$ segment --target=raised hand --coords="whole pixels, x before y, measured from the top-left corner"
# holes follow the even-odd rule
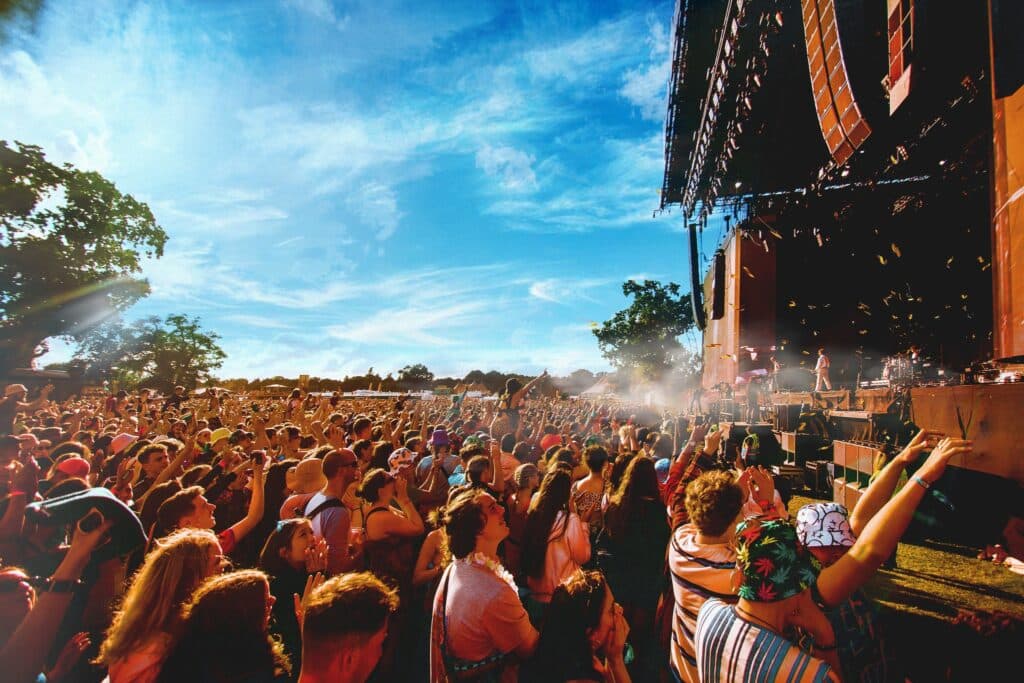
[[[969,440],[957,439],[946,437],[941,440],[917,472],[917,476],[931,484],[938,480],[943,474],[950,459],[957,455],[973,453],[973,442]]]
[[[302,628],[306,609],[315,591],[324,583],[325,579],[324,575],[319,573],[308,576],[302,596],[293,593],[294,607],[295,613],[300,629]]]
[[[46,680],[52,683],[65,680],[75,667],[91,644],[88,632],[79,632],[69,640],[59,654],[54,666],[46,676]]]
[[[920,430],[907,445],[898,455],[896,459],[905,465],[910,465],[916,462],[922,451],[934,448],[938,440],[944,436],[941,432],[933,431]]]
[[[305,567],[307,572],[311,574],[327,571],[327,560],[328,546],[326,542],[323,538],[317,538],[312,545],[306,548],[305,553]]]

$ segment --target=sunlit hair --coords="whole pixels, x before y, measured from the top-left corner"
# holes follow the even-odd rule
[[[181,605],[189,599],[197,586],[207,577],[211,564],[211,555],[220,554],[220,546],[212,531],[184,528],[157,542],[154,550],[147,555],[144,562],[135,575],[119,609],[116,613],[102,645],[96,662],[109,665],[141,649],[155,637],[172,633],[178,623]]]
[[[571,483],[571,474],[565,470],[557,467],[548,471],[542,481],[538,492],[532,498],[524,527],[522,547],[522,569],[528,577],[538,578],[543,574],[547,547],[552,536],[558,538],[565,534],[569,519],[569,502]],[[558,530],[552,534],[559,512],[564,513]]]
[[[735,522],[743,505],[743,491],[730,472],[710,471],[699,476],[686,487],[685,505],[690,521],[704,534],[711,536],[720,536]]]
[[[601,620],[608,591],[606,579],[601,572],[578,570],[553,591],[551,602],[546,611],[544,624],[530,670],[530,681],[558,683],[583,678],[587,680],[604,680],[593,668],[593,652],[588,635],[588,630],[597,628]]]
[[[302,640],[304,661],[313,665],[322,664],[325,659],[335,656],[340,649],[356,649],[384,628],[390,615],[399,608],[399,594],[369,572],[345,574],[333,577],[316,590],[309,603],[304,616]]]
[[[625,453],[617,457],[614,462],[609,473],[609,479],[608,484],[610,493],[613,494],[620,488],[626,470],[631,463],[636,457],[636,453]]]
[[[646,457],[634,457],[627,467],[618,490],[611,496],[604,523],[614,537],[622,535],[631,521],[640,519],[642,507],[652,500],[660,502],[660,492],[653,460]]]
[[[184,605],[176,639],[162,667],[158,680],[162,683],[198,680],[229,681],[246,680],[250,678],[268,679],[290,673],[290,663],[280,641],[272,638],[267,628],[267,600],[269,585],[267,574],[258,570],[243,570],[209,578],[197,588],[191,599]]]
[[[460,559],[470,554],[475,548],[477,538],[483,530],[486,524],[486,517],[482,506],[477,498],[484,493],[471,489],[459,493],[450,500],[445,508],[442,521],[445,531],[448,547],[453,557]]]

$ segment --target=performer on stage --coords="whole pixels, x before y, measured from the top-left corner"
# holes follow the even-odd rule
[[[698,383],[692,392],[690,401],[689,410],[693,415],[699,415],[703,414],[703,409],[701,404],[701,400],[703,395],[703,385]]]
[[[832,387],[829,376],[830,361],[823,348],[818,348],[818,357],[815,369],[817,379],[814,390],[819,393],[822,389],[823,384],[825,389],[831,391]]]
[[[782,365],[776,358],[774,355],[770,355],[769,362],[770,365],[769,370],[770,372],[768,384],[768,392],[779,392],[779,376],[781,372]]]

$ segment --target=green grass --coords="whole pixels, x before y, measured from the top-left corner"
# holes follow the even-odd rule
[[[867,590],[880,604],[897,611],[910,613],[920,616],[952,622],[960,609],[1006,612],[1024,621],[1024,577],[1009,571],[1006,567],[976,558],[977,549],[945,542],[926,540],[913,543],[900,543],[897,552],[897,569],[880,569],[876,576],[868,585]],[[789,504],[791,514],[814,499],[794,495]]]
[[[1024,578],[988,561],[976,559],[977,549],[946,542],[926,540],[900,544],[897,551],[897,569],[880,569],[864,590],[879,606],[880,627],[903,672],[910,681],[979,681],[1020,679],[1012,671],[1019,671],[1020,644],[1024,643]],[[1015,620],[1009,626],[987,635],[955,620],[960,610],[1009,613]],[[791,514],[814,499],[794,495],[789,504]]]

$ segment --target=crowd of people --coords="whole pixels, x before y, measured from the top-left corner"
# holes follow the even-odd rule
[[[212,392],[197,398],[178,386],[167,396],[144,390],[53,402],[46,387],[33,398],[22,384],[6,386],[0,409],[0,678],[11,683],[78,681],[98,682],[427,681],[883,681],[902,677],[863,585],[892,554],[917,505],[954,455],[970,452],[971,443],[922,431],[878,474],[852,512],[835,503],[813,503],[790,515],[770,473],[758,464],[756,451],[728,447],[728,427],[653,413],[638,406],[530,396],[535,384],[510,381],[498,399],[352,398],[295,391],[281,399]]]

